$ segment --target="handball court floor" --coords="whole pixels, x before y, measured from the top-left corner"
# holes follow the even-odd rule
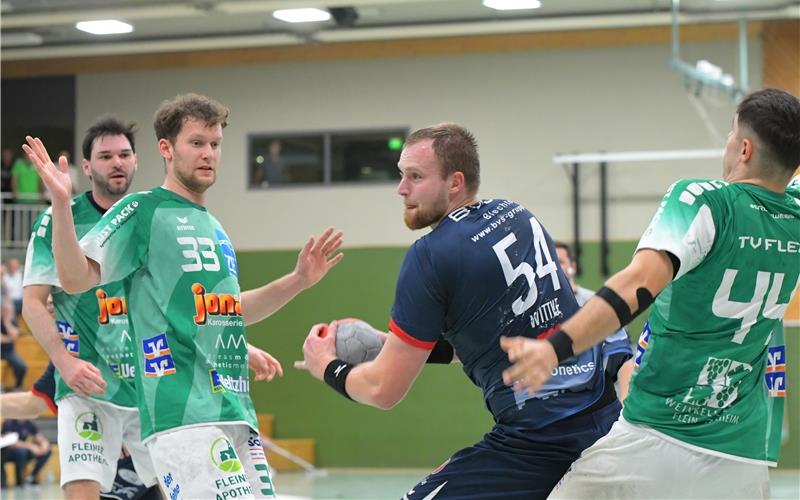
[[[285,472],[276,474],[274,479],[279,499],[290,500],[323,499],[368,500],[399,499],[411,487],[419,481],[429,471],[406,469],[328,469],[319,473]],[[771,493],[773,499],[800,499],[800,470],[772,470],[771,475]],[[1,498],[11,500],[47,500],[64,498],[57,483],[54,482],[40,486],[4,489]]]

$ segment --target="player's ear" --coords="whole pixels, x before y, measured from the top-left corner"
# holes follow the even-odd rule
[[[87,159],[83,159],[81,164],[82,170],[86,176],[91,177],[91,169],[89,161]]]
[[[465,177],[463,172],[459,171],[455,171],[450,177],[450,193],[455,194],[461,191],[465,190],[466,186]]]
[[[160,154],[165,160],[170,161],[172,160],[172,144],[167,139],[163,138],[158,140],[159,152]]]
[[[750,160],[753,154],[754,150],[754,144],[752,140],[746,137],[742,140],[742,144],[740,152],[741,161],[746,162]]]

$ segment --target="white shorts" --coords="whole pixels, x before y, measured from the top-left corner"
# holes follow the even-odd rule
[[[583,452],[548,498],[553,499],[622,499],[682,498],[701,499],[707,498],[726,499],[758,499],[769,498],[769,478],[767,465],[743,462],[698,451],[677,443],[653,430],[631,424],[620,418],[613,426],[609,433]]]
[[[224,500],[237,499],[274,498],[275,494],[269,468],[259,435],[245,424],[228,425],[203,425],[183,428],[158,434],[146,443],[151,455],[163,493],[169,500],[211,498]]]
[[[148,451],[141,442],[140,433],[139,413],[135,408],[127,409],[108,403],[75,395],[70,395],[58,401],[58,438],[61,473],[61,486],[76,480],[91,480],[99,483],[101,491],[106,492],[110,491],[114,482],[123,442],[131,455],[134,466],[142,482],[149,487],[157,483],[156,476]]]

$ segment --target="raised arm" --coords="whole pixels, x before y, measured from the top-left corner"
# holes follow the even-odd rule
[[[295,269],[290,273],[261,287],[246,291],[241,294],[243,316],[246,325],[260,321],[277,311],[302,291],[312,286],[321,280],[331,268],[340,262],[343,257],[342,253],[334,254],[342,244],[342,232],[336,232],[332,227],[325,230],[318,239],[311,237],[300,251]]]
[[[23,149],[33,164],[52,197],[52,226],[53,236],[52,247],[61,286],[68,293],[77,293],[85,291],[99,283],[100,279],[99,265],[94,261],[86,257],[78,242],[74,225],[71,205],[72,185],[68,170],[68,163],[66,157],[60,157],[58,167],[53,163],[41,139],[27,136]]]
[[[505,384],[513,384],[515,389],[534,391],[550,377],[550,373],[558,365],[559,360],[584,351],[627,323],[649,306],[655,296],[673,280],[673,263],[666,252],[643,248],[635,254],[630,265],[610,278],[602,289],[593,297],[573,316],[563,324],[561,330],[546,340],[537,340],[520,337],[501,338],[501,346],[508,354],[513,365],[503,373]]]

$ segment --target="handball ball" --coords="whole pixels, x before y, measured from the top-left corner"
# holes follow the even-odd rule
[[[370,325],[362,320],[354,319],[344,319],[336,321],[338,324],[336,332],[336,354],[339,359],[351,364],[356,364],[373,360],[379,353],[383,345],[381,335]],[[329,326],[327,326],[320,331],[319,336],[324,337],[327,335]]]

